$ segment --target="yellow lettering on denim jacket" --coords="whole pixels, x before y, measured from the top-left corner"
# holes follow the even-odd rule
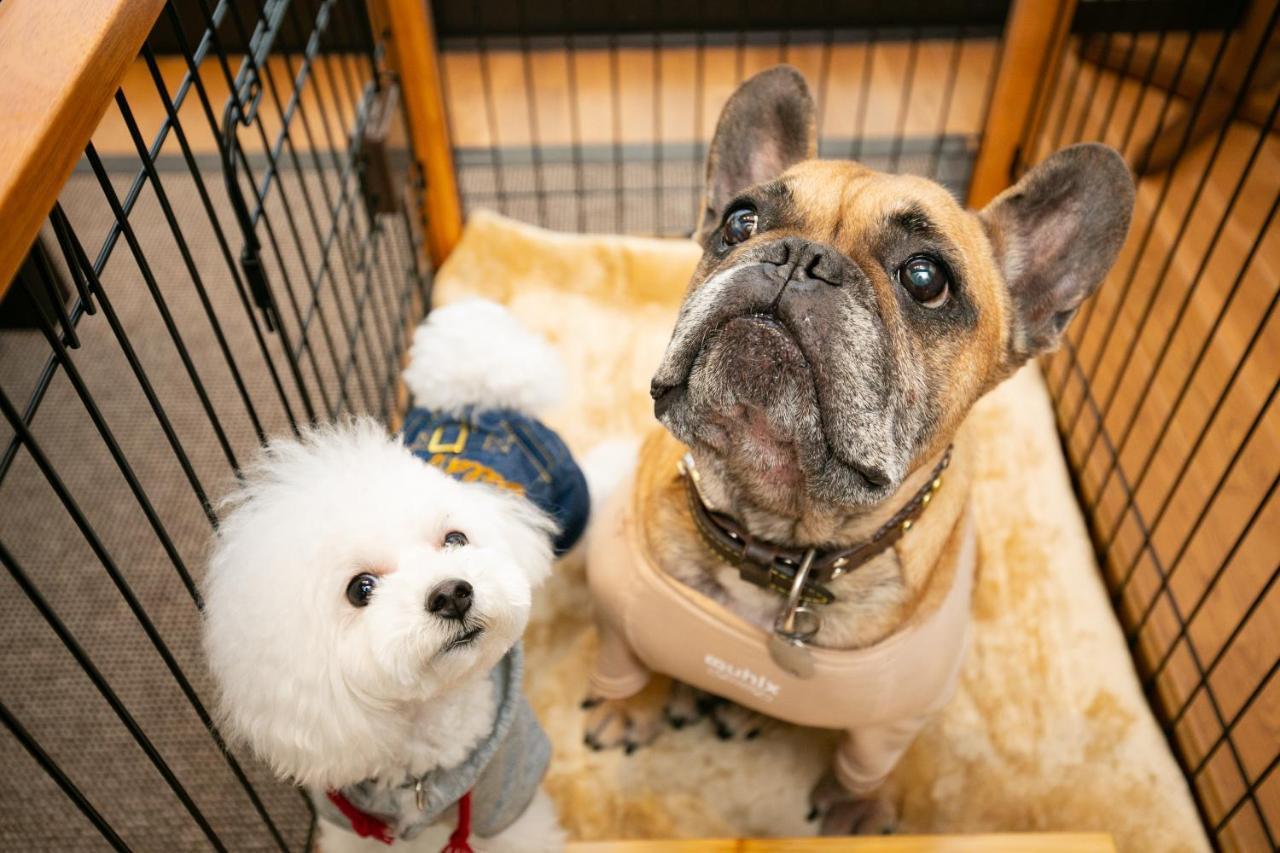
[[[526,489],[520,484],[509,481],[492,468],[476,461],[443,453],[436,453],[427,460],[428,463],[463,482],[484,482],[523,495]]]

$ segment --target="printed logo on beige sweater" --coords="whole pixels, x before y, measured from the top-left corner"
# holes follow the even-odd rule
[[[780,686],[762,675],[756,673],[746,666],[735,666],[708,652],[703,658],[710,674],[720,679],[734,683],[770,703],[779,696]]]

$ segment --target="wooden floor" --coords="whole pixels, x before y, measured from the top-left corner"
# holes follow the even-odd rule
[[[752,839],[720,839],[657,841],[584,842],[573,843],[568,846],[570,853],[713,853],[834,853],[841,850],[850,853],[1114,853],[1115,847],[1109,835],[1097,833],[1023,834],[949,836],[901,836],[850,838]]]
[[[1231,125],[1216,152],[1213,139],[1190,150],[1172,172],[1141,179],[1133,230],[1112,276],[1072,326],[1070,342],[1090,392],[1065,354],[1047,361],[1048,380],[1059,399],[1060,422],[1097,530],[1111,544],[1106,571],[1114,585],[1133,571],[1122,602],[1134,622],[1156,601],[1136,643],[1149,666],[1174,650],[1157,683],[1158,699],[1174,712],[1187,705],[1176,732],[1192,766],[1206,767],[1197,780],[1213,818],[1221,817],[1249,783],[1263,778],[1256,796],[1273,832],[1280,832],[1280,775],[1272,770],[1280,744],[1280,681],[1274,677],[1280,638],[1280,591],[1275,585],[1280,546],[1280,501],[1273,495],[1280,472],[1280,411],[1274,398],[1280,363],[1280,231],[1271,220],[1280,190],[1280,136],[1262,136],[1255,122]],[[925,137],[978,134],[997,51],[995,40],[876,43],[650,49],[446,52],[444,80],[455,146],[465,148],[705,142],[720,107],[739,77],[784,58],[803,69],[819,96],[822,134],[828,137]],[[1053,105],[1037,124],[1028,161],[1074,140],[1101,138],[1131,154],[1160,121],[1166,94],[1078,60],[1071,49],[1060,72]],[[294,134],[296,147],[339,145],[354,117],[344,105],[344,65],[355,57],[325,57],[312,72],[320,84],[304,96],[312,134]],[[124,89],[148,138],[165,115],[145,67],[138,65]],[[182,112],[195,151],[216,152],[215,139],[195,97]],[[1259,843],[1261,815],[1248,806],[1233,819],[1228,841],[1246,850]],[[102,153],[132,153],[128,132],[113,111],[94,137]],[[220,111],[228,88],[214,68],[205,77],[213,109]],[[274,60],[280,100],[287,102],[297,68]],[[263,100],[264,132],[274,138],[279,114],[271,100]],[[162,59],[161,72],[172,90],[184,71],[180,63]],[[1235,754],[1221,742],[1220,715],[1230,724]],[[1170,576],[1167,594],[1158,595],[1161,571]],[[1212,691],[1196,690],[1203,669]],[[243,133],[251,150],[262,143]],[[1147,529],[1152,549],[1141,548]]]

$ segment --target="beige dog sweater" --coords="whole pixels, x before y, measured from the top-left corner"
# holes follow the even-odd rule
[[[803,680],[778,667],[767,650],[768,635],[728,609],[668,575],[654,561],[639,520],[644,517],[646,495],[632,479],[619,489],[594,524],[588,548],[588,582],[597,607],[600,647],[590,683],[596,695],[611,699],[629,698],[643,688],[655,671],[791,724],[844,730],[834,764],[835,776],[852,793],[866,793],[881,785],[927,719],[944,705],[954,692],[967,640],[976,543],[967,510],[942,554],[957,561],[951,586],[939,606],[873,646],[854,650],[811,649],[816,672]]]

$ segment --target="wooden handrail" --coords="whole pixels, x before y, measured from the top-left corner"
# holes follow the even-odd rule
[[[1075,0],[1014,0],[1009,12],[1004,31],[1000,62],[978,153],[975,161],[967,202],[970,208],[980,208],[1011,184],[1021,135],[1029,114],[1038,110],[1044,88],[1042,77],[1053,68],[1066,40],[1076,4]]]
[[[5,112],[0,124],[0,296],[7,289],[108,106],[163,7],[165,0],[3,0],[0,4],[0,104]]]

